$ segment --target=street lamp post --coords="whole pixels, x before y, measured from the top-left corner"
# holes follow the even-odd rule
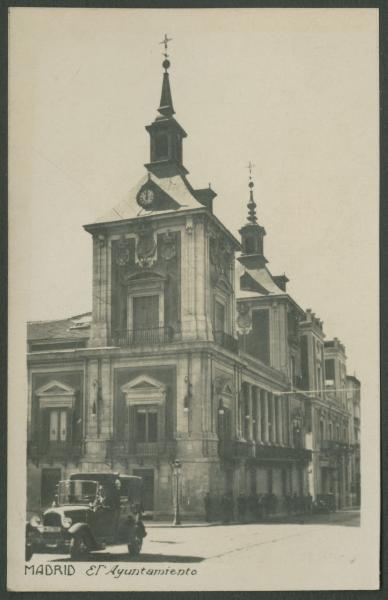
[[[173,526],[177,526],[181,524],[180,512],[179,501],[179,481],[181,470],[181,464],[179,460],[175,460],[172,465],[174,475],[176,480],[175,491],[175,500],[174,513],[174,517]]]

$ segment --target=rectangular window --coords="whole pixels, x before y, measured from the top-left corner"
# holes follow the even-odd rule
[[[321,395],[322,395],[322,384],[321,369],[319,366],[317,370],[318,374],[318,386],[317,384],[318,394]]]
[[[266,418],[268,418],[266,412],[266,407],[265,403],[266,401],[265,396],[266,392],[264,390],[260,390],[260,401],[261,423],[261,437],[262,441],[267,441],[266,434]]]
[[[136,413],[136,428],[135,437],[137,443],[152,443],[157,442],[158,436],[158,428],[157,409],[152,407],[148,408],[137,408]]]
[[[159,327],[159,295],[154,295],[150,296],[133,297],[133,330],[140,331],[154,329]]]
[[[141,443],[147,441],[146,438],[146,411],[144,410],[138,409],[136,413],[136,441]]]
[[[252,332],[247,337],[247,352],[260,360],[266,364],[270,364],[270,348],[269,325],[269,310],[254,310],[252,313]]]
[[[323,442],[324,438],[324,423],[321,419],[320,421],[319,428],[320,442]]]
[[[252,415],[253,435],[253,439],[255,442],[258,438],[258,413],[257,406],[258,400],[255,392],[253,390],[252,392],[253,396],[252,401]]]
[[[65,442],[67,439],[67,409],[59,409],[57,410],[51,410],[49,418],[49,442]]]
[[[306,334],[301,337],[301,361],[302,383],[302,389],[309,389],[309,380],[308,357],[308,340]]]
[[[215,301],[215,331],[218,332],[225,332],[225,306],[221,303],[217,301]]]
[[[334,359],[326,359],[325,362],[325,371],[326,383],[329,385],[333,385],[335,380],[335,368]]]
[[[285,496],[286,496],[288,491],[287,488],[287,471],[286,469],[282,469],[281,474],[282,472],[282,495]]]

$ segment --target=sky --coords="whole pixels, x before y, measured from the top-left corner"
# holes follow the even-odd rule
[[[184,161],[193,187],[206,187],[209,181],[216,192],[215,213],[236,236],[246,217],[248,196],[248,161],[254,162],[255,195],[259,222],[266,227],[265,252],[272,274],[286,273],[290,280],[288,291],[302,308],[311,308],[323,320],[327,339],[337,336],[347,346],[348,372],[356,373],[374,396],[378,390],[378,169],[378,11],[367,9],[123,10],[101,9],[11,8],[10,29],[10,128],[9,157],[11,306],[18,307],[20,320],[47,320],[79,314],[91,309],[92,254],[91,237],[82,228],[118,203],[143,175],[149,152],[149,139],[144,127],[154,119],[161,92],[163,49],[159,42],[167,32],[170,38],[170,77],[176,117],[189,135],[184,142]]]

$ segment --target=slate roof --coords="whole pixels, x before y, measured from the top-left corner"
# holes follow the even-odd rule
[[[260,296],[277,295],[287,295],[275,282],[269,270],[265,267],[258,269],[248,269],[242,265],[237,260],[236,269],[236,293],[237,299],[252,298]],[[257,285],[251,290],[241,289],[240,279],[243,274],[247,274]]]
[[[175,213],[181,210],[194,209],[203,209],[203,205],[196,199],[187,181],[180,174],[172,177],[159,178],[152,174],[147,172],[141,179],[126,195],[123,200],[106,213],[94,221],[94,223],[104,223],[154,215],[171,212]],[[155,211],[142,209],[137,202],[136,197],[140,189],[148,180],[152,181],[174,200],[178,205],[179,208]]]
[[[27,337],[28,341],[39,340],[44,340],[48,339],[53,340],[69,340],[89,338],[90,332],[91,312],[88,312],[65,319],[57,320],[28,322],[27,327]]]

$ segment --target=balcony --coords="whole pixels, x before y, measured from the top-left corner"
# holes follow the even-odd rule
[[[220,440],[218,449],[220,457],[224,459],[229,459],[229,460],[245,458],[253,458],[255,453],[255,446],[251,443],[246,441],[238,440]]]
[[[288,447],[284,446],[266,445],[258,444],[247,441],[229,440],[219,440],[219,456],[224,459],[228,460],[249,459],[254,459],[258,461],[265,460],[290,460],[307,461],[311,460],[312,451],[305,448]]]
[[[310,461],[312,457],[312,451],[303,447],[279,446],[264,446],[259,443],[256,447],[256,458],[258,461],[263,460],[287,460]]]
[[[177,337],[177,334],[172,327],[168,326],[162,327],[145,328],[133,330],[119,330],[114,333],[112,337],[112,344],[118,346],[125,346],[136,347],[161,345],[175,341]]]
[[[114,459],[126,459],[130,457],[151,457],[155,458],[159,456],[166,456],[170,459],[175,456],[176,444],[175,440],[166,440],[158,442],[147,443],[138,443],[127,440],[111,440],[108,445],[107,454],[107,458]]]
[[[321,449],[332,453],[342,453],[346,452],[350,450],[350,446],[347,442],[332,440],[322,440],[321,443]]]
[[[215,343],[232,352],[236,354],[238,353],[238,340],[232,336],[222,331],[214,331],[213,334]]]
[[[82,444],[79,442],[65,441],[47,442],[42,440],[38,441],[32,441],[30,440],[27,445],[27,456],[34,462],[44,459],[46,461],[58,461],[65,462],[68,460],[77,460],[82,454]]]

